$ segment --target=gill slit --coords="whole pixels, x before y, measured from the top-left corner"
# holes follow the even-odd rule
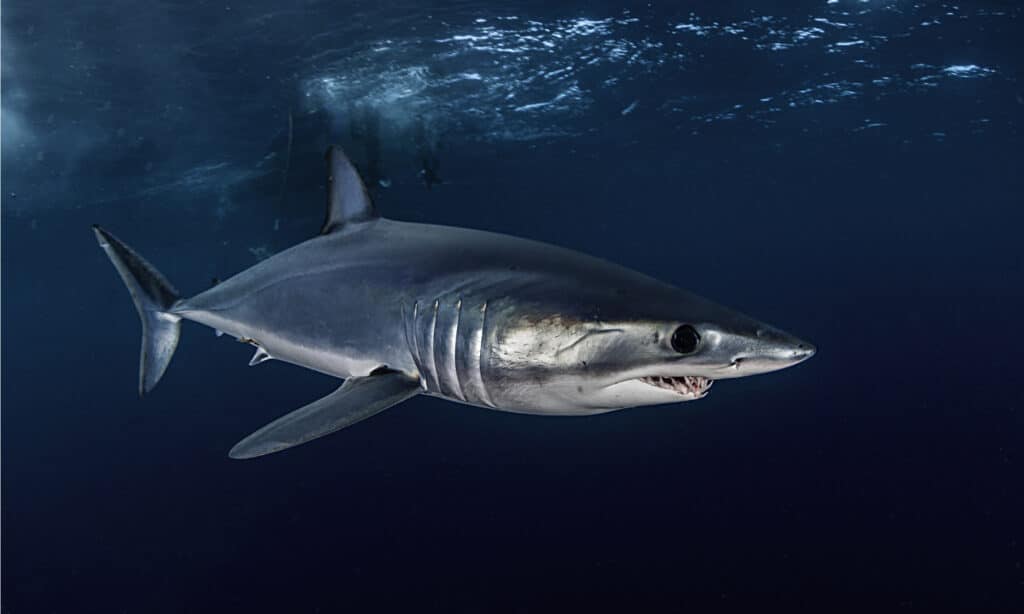
[[[486,328],[488,301],[485,300],[481,307],[481,322],[479,330],[477,333],[477,358],[476,362],[477,368],[477,373],[480,383],[480,387],[483,401],[490,407],[495,407],[491,399],[483,373],[484,337]]]
[[[418,306],[419,300],[413,302],[412,317],[409,325],[412,349],[415,358],[414,361],[422,372],[422,358],[420,351],[418,340],[418,332],[416,328],[418,319]],[[420,372],[421,385],[425,387],[427,383],[424,374]]]
[[[464,401],[466,397],[465,396],[463,384],[459,376],[456,353],[457,353],[457,345],[459,337],[459,331],[461,320],[462,299],[460,297],[455,304],[456,314],[453,333],[448,341],[450,358],[450,371],[454,376],[456,387],[455,391],[460,399]]]
[[[429,332],[427,347],[427,354],[430,359],[430,375],[433,380],[433,390],[440,392],[440,387],[439,376],[437,372],[436,347],[435,341],[436,337],[436,329],[438,316],[439,300],[435,299],[433,306],[432,320]]]

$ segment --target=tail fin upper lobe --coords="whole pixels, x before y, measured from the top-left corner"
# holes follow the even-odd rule
[[[153,389],[164,373],[178,344],[180,332],[180,317],[169,311],[180,296],[170,283],[148,262],[111,234],[98,226],[92,226],[98,241],[117,270],[128,289],[142,321],[142,341],[139,378],[139,394],[143,395]]]

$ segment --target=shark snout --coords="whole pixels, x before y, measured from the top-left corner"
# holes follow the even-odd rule
[[[816,353],[815,345],[776,329],[765,327],[758,328],[753,335],[724,335],[722,347],[728,357],[726,364],[717,377],[722,378],[741,377],[775,371],[795,365],[808,359]]]
[[[750,345],[749,352],[746,362],[758,365],[762,372],[772,371],[795,365],[813,356],[817,349],[812,344],[782,331],[768,328],[758,330],[754,342]]]
[[[792,350],[792,358],[798,362],[811,358],[816,352],[816,347],[810,343],[802,342]]]

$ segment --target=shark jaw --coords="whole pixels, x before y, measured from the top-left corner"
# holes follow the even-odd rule
[[[629,407],[669,404],[698,400],[706,397],[714,380],[701,376],[688,375],[671,377],[667,376],[639,376],[596,387],[588,396],[588,406],[592,411],[583,413],[598,413]]]
[[[700,376],[691,376],[669,377],[653,376],[637,378],[640,382],[648,385],[673,392],[685,397],[694,398],[701,398],[707,395],[714,381],[708,378]]]

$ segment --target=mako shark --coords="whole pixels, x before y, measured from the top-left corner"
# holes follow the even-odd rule
[[[139,395],[152,391],[166,370],[178,343],[181,320],[199,322],[257,347],[251,366],[275,358],[345,380],[337,390],[264,426],[239,442],[228,453],[233,458],[251,458],[283,450],[345,428],[416,395],[425,394],[483,408],[546,415],[590,415],[638,406],[703,399],[714,381],[769,372],[797,364],[815,354],[814,346],[768,325],[650,277],[594,257],[544,243],[477,230],[394,221],[379,216],[357,172],[340,147],[328,149],[328,213],[320,235],[277,254],[191,298],[182,298],[169,282],[142,257],[101,227],[94,227],[96,237],[127,286],[142,321]]]

